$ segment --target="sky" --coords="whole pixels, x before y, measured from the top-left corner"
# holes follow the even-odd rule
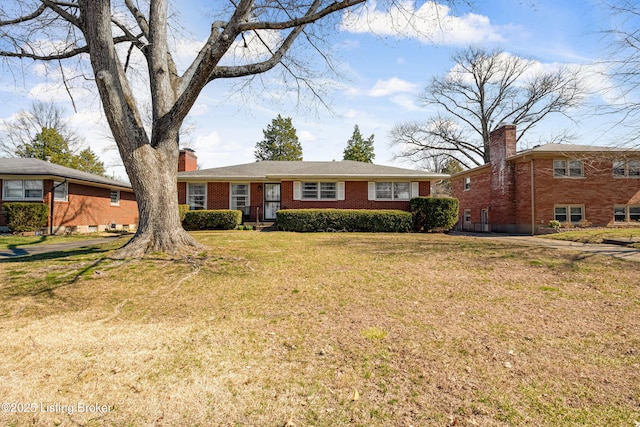
[[[416,10],[413,22],[405,22],[404,17],[373,2],[367,2],[366,10],[336,15],[323,40],[336,73],[330,73],[318,52],[298,46],[295,51],[318,74],[313,83],[322,93],[322,103],[304,90],[299,94],[295,87],[286,89],[281,68],[269,72],[247,86],[216,81],[204,89],[187,119],[188,133],[182,137],[183,144],[194,150],[201,169],[252,162],[256,143],[262,139],[264,130],[278,114],[291,118],[303,148],[303,160],[325,161],[340,160],[356,123],[364,136],[375,135],[375,163],[410,168],[419,166],[395,158],[401,148],[391,145],[390,130],[400,122],[422,120],[437,112],[420,104],[418,96],[432,77],[446,74],[454,67],[451,57],[455,50],[473,45],[494,48],[537,61],[539,69],[552,69],[562,64],[593,67],[605,54],[606,43],[599,32],[610,24],[598,0],[476,0],[473,9],[462,6],[452,9],[440,4],[426,3]],[[52,101],[64,110],[72,127],[85,139],[85,143],[104,161],[108,174],[116,178],[127,179],[108,129],[96,91],[89,86],[72,90],[74,105],[60,79],[60,70],[40,66],[10,67],[3,63],[0,68],[0,121],[9,121],[21,110],[28,110],[33,100]],[[206,35],[215,14],[207,9],[210,1],[179,1],[182,30],[176,33],[175,42],[179,67],[184,68]],[[560,129],[568,129],[580,138],[575,143],[600,145],[611,143],[604,137],[611,118],[596,121],[583,118],[584,111],[575,111],[573,121],[556,118],[545,120],[524,144],[542,143]],[[606,101],[602,76],[588,80],[596,101]],[[416,8],[410,1],[397,3],[406,8]],[[65,74],[73,71],[73,65],[65,65]]]

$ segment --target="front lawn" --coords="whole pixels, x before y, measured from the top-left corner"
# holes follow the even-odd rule
[[[81,425],[300,426],[535,426],[633,425],[640,420],[640,269],[636,264],[602,256],[502,244],[482,239],[430,234],[303,234],[226,231],[193,233],[211,251],[178,262],[159,257],[140,261],[114,261],[83,253],[49,261],[7,260],[0,262],[0,392],[3,402],[36,404],[33,413],[0,412],[0,424],[19,426]]]
[[[113,233],[92,233],[90,234],[51,235],[35,235],[25,236],[9,234],[0,234],[0,250],[4,250],[17,247],[18,246],[29,246],[43,244],[52,244],[63,243],[73,241],[94,239],[109,236],[113,236]]]

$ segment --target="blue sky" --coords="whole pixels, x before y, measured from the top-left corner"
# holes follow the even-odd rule
[[[187,121],[192,130],[184,141],[197,152],[200,168],[252,162],[255,144],[262,139],[262,131],[277,114],[292,118],[302,144],[304,160],[339,160],[356,123],[365,137],[374,134],[376,163],[412,168],[416,165],[392,160],[398,149],[390,146],[389,131],[397,122],[423,119],[434,112],[420,106],[417,96],[432,76],[446,74],[453,66],[450,57],[454,49],[474,45],[502,48],[511,54],[525,56],[538,61],[541,68],[552,68],[560,64],[591,65],[604,55],[604,43],[598,31],[608,27],[607,17],[597,0],[489,0],[475,2],[474,10],[438,8],[439,25],[434,20],[415,21],[410,25],[390,26],[389,13],[372,3],[367,7],[366,22],[341,15],[326,40],[341,77],[325,74],[318,56],[307,50],[302,52],[322,75],[319,81],[327,88],[324,99],[331,108],[318,107],[308,95],[298,99],[296,91],[284,91],[278,70],[261,77],[262,82],[242,91],[228,82],[214,82],[203,91]],[[55,70],[44,71],[38,67],[26,67],[23,74],[15,67],[12,74],[6,66],[0,66],[0,120],[8,120],[21,109],[28,109],[32,100],[55,101],[68,113],[71,123],[96,153],[104,160],[109,172],[117,177],[126,177],[117,153],[107,136],[108,132],[96,93],[85,89],[74,92],[78,112],[74,113],[69,98],[57,79]],[[542,142],[558,129],[567,128],[582,137],[576,143],[604,145],[603,130],[607,124],[589,120],[580,120],[584,111],[575,111],[577,123],[558,119],[543,122],[530,140],[530,144]],[[211,20],[202,1],[180,2],[184,28],[177,42],[187,61],[190,48],[205,38]],[[604,83],[600,77],[589,80],[596,95]],[[416,15],[429,17],[428,6],[423,6]]]

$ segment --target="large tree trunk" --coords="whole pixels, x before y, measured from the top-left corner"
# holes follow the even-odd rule
[[[131,240],[114,254],[114,258],[142,257],[151,253],[161,252],[175,256],[192,255],[198,250],[202,250],[204,246],[195,241],[183,228],[180,221],[178,209],[177,184],[177,167],[178,153],[177,142],[164,143],[165,148],[154,148],[150,145],[144,145],[123,158],[138,203],[139,221],[137,232]]]

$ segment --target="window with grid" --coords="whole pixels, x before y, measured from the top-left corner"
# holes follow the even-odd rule
[[[245,210],[250,206],[249,195],[249,184],[231,184],[231,202],[230,209],[235,210],[240,210],[247,214],[249,213]]]
[[[191,210],[204,210],[206,207],[206,184],[193,184],[189,183],[187,186],[187,203],[190,207]]]
[[[376,182],[375,187],[375,196],[376,200],[410,200],[411,189],[410,182]]]
[[[3,180],[3,199],[8,200],[42,200],[44,192],[43,191],[43,180]]]
[[[636,159],[618,160],[613,161],[613,177],[625,177],[640,178],[640,160]]]
[[[333,200],[337,199],[337,182],[302,182],[302,199],[311,200]]]
[[[554,219],[561,222],[565,222],[578,223],[584,219],[584,207],[580,205],[574,205],[560,206],[556,205],[554,209]]]
[[[615,205],[614,208],[614,222],[618,223],[629,222],[640,222],[640,205]]]
[[[583,162],[580,160],[553,160],[554,177],[584,177],[583,166]]]

